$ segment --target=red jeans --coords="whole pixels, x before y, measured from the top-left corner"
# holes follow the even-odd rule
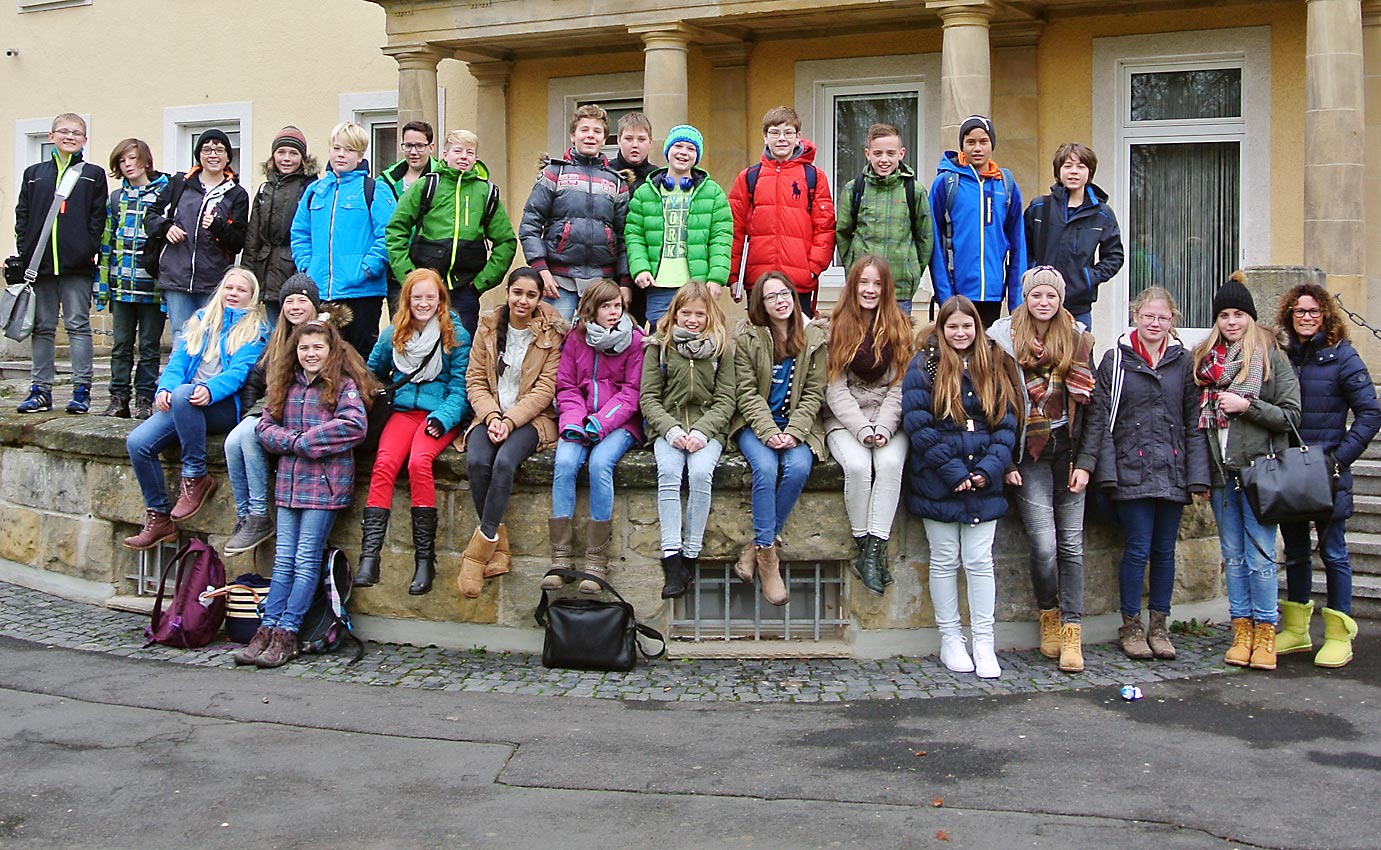
[[[413,507],[436,507],[436,495],[433,471],[433,463],[437,456],[457,438],[459,429],[449,431],[436,439],[426,433],[427,411],[395,411],[387,421],[381,435],[372,473],[367,501],[367,507],[390,508],[392,501],[392,494],[397,477],[406,461],[410,482],[411,503]]]

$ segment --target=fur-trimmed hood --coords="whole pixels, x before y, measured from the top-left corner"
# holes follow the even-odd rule
[[[300,170],[287,175],[280,175],[285,178],[300,174],[312,181],[321,175],[321,170],[319,162],[315,155],[307,154],[303,159]],[[272,156],[262,163],[262,169],[266,179],[271,179],[279,174],[274,164]]]

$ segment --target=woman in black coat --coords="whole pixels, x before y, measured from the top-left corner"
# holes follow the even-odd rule
[[[1348,327],[1333,299],[1322,286],[1307,283],[1294,286],[1283,295],[1277,311],[1277,325],[1286,332],[1288,358],[1299,377],[1302,413],[1299,430],[1305,444],[1321,448],[1336,464],[1334,510],[1331,520],[1314,523],[1327,582],[1327,606],[1322,610],[1326,638],[1313,663],[1323,667],[1341,667],[1350,662],[1357,625],[1350,615],[1352,572],[1345,537],[1345,524],[1353,509],[1351,464],[1358,459],[1381,427],[1381,411],[1369,373],[1359,353],[1348,340]],[[1308,523],[1280,523],[1286,558],[1287,599],[1281,602],[1281,628],[1276,641],[1277,655],[1312,650],[1309,626],[1313,609],[1311,547]]]

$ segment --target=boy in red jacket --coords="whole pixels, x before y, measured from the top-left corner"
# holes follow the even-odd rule
[[[816,149],[812,142],[800,137],[800,119],[794,110],[783,105],[768,111],[763,120],[764,151],[761,162],[739,173],[728,196],[735,228],[729,281],[734,300],[742,300],[745,285],[749,287],[765,272],[781,271],[790,278],[800,298],[803,313],[814,317],[819,275],[831,264],[835,242],[835,211],[825,173],[812,164]],[[743,261],[745,239],[748,243],[746,266]]]

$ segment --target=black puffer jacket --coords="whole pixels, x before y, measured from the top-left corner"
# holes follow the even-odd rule
[[[1207,442],[1198,428],[1199,390],[1192,377],[1192,355],[1174,339],[1154,369],[1132,349],[1129,336],[1124,334],[1114,350],[1105,353],[1097,374],[1097,384],[1085,425],[1083,446],[1075,467],[1091,472],[1091,485],[1105,490],[1112,500],[1159,499],[1188,503],[1192,492],[1206,492],[1212,482]],[[1120,393],[1114,382],[1120,372]]]
[[[547,269],[554,274],[580,279],[607,278],[628,282],[628,263],[623,247],[623,234],[629,203],[628,185],[602,155],[593,158],[580,155],[571,149],[565,159],[552,159],[545,164],[524,208],[519,233],[522,248],[529,265],[538,270]]]
[[[208,191],[201,181],[199,167],[183,175],[172,175],[168,185],[144,218],[145,231],[151,237],[163,237],[174,223],[186,232],[186,237],[181,243],[165,245],[160,258],[158,289],[201,294],[214,292],[226,270],[244,247],[249,209],[248,194],[231,173],[227,172],[229,179]],[[202,227],[203,212],[214,204],[214,215],[210,227]],[[167,209],[175,193],[179,197],[176,210]]]
[[[1331,346],[1325,344],[1322,333],[1302,343],[1291,334],[1287,354],[1299,378],[1302,412],[1298,428],[1305,444],[1321,447],[1335,458],[1339,466],[1335,493],[1333,519],[1345,519],[1353,512],[1353,479],[1350,467],[1362,454],[1381,426],[1381,410],[1370,375],[1360,355],[1348,340],[1343,340]],[[1348,425],[1349,411],[1354,420]]]
[[[268,163],[265,169],[266,178],[253,198],[242,262],[259,280],[263,300],[278,301],[282,283],[296,271],[290,243],[291,227],[298,204],[305,190],[316,177],[316,162],[312,159],[304,162],[304,169],[284,176]]]
[[[80,179],[55,219],[53,239],[56,243],[58,267],[54,268],[53,250],[50,241],[38,269],[40,275],[69,274],[94,274],[95,260],[104,233],[108,185],[105,174],[99,166],[83,161],[79,151],[70,160],[68,168],[80,169]],[[58,162],[54,156],[26,168],[21,179],[15,214],[15,229],[18,254],[27,265],[30,260],[57,189]]]

